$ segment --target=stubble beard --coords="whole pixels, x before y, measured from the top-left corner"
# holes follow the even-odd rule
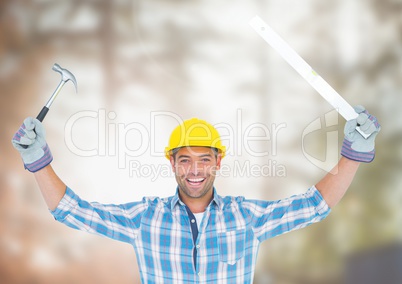
[[[194,190],[188,187],[186,179],[188,177],[182,176],[176,176],[176,178],[179,188],[179,192],[183,193],[185,195],[190,198],[198,199],[202,198],[208,194],[208,192],[212,191],[213,185],[213,179],[211,182],[211,177],[207,176],[205,181],[204,182],[205,184],[198,190]]]

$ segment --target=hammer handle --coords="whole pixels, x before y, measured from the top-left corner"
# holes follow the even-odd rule
[[[37,118],[41,123],[47,114],[49,110],[49,108],[45,106],[44,106],[41,111],[36,118]]]
[[[42,122],[46,115],[49,110],[49,108],[48,108],[45,106],[44,106],[36,118],[41,122]],[[28,145],[21,145],[22,147],[26,149],[27,147],[28,149]]]

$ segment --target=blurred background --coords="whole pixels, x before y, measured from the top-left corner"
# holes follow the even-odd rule
[[[402,235],[402,180],[397,173],[401,170],[402,88],[402,0],[314,0],[250,1],[98,0],[49,1],[45,0],[3,0],[0,4],[0,252],[0,283],[140,283],[134,251],[131,246],[70,229],[54,221],[47,209],[32,174],[24,170],[19,154],[9,142],[26,116],[36,116],[60,81],[60,75],[50,69],[55,62],[71,71],[78,81],[78,94],[70,82],[66,84],[44,121],[48,143],[54,156],[53,167],[62,179],[84,199],[106,203],[122,203],[141,199],[143,195],[168,196],[174,194],[176,184],[163,153],[171,131],[183,118],[200,117],[217,126],[228,149],[228,156],[223,160],[224,168],[215,184],[220,195],[243,195],[249,198],[276,199],[303,192],[325,175],[329,167],[335,166],[343,136],[344,119],[336,115],[328,104],[251,29],[247,22],[257,14],[276,30],[300,55],[352,105],[362,104],[380,120],[382,130],[376,141],[377,156],[372,164],[362,165],[350,189],[342,201],[322,223],[266,241],[261,247],[254,282],[282,284],[317,283],[401,283]]]

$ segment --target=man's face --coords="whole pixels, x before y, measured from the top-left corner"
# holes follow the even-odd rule
[[[194,199],[199,198],[212,198],[212,191],[216,173],[220,166],[221,158],[220,154],[217,155],[211,148],[205,147],[182,147],[175,155],[175,157],[171,157],[170,160],[179,188],[179,192],[182,198],[190,198]]]

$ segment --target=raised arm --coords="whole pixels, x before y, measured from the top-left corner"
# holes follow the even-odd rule
[[[339,163],[328,173],[316,184],[316,187],[320,192],[326,202],[331,209],[339,202],[346,192],[352,182],[360,164],[360,163],[346,158],[341,156]]]
[[[140,225],[142,213],[147,207],[147,201],[117,205],[105,205],[94,202],[91,203],[81,199],[69,188],[68,188],[56,174],[50,164],[53,158],[45,139],[45,131],[42,124],[37,119],[27,118],[12,139],[13,146],[20,152],[25,168],[31,172],[33,172],[47,205],[55,219],[70,227],[92,233],[101,235],[121,241],[125,242],[132,243],[136,236],[135,230]]]
[[[66,186],[56,174],[50,165],[53,159],[52,155],[45,139],[45,130],[41,122],[36,119],[31,118],[27,118],[13,137],[12,142],[15,148],[20,152],[25,168],[34,174],[43,196],[47,205],[50,210],[54,210],[64,195],[66,190]]]
[[[66,191],[66,186],[60,178],[56,174],[50,164],[42,169],[34,173],[35,178],[38,184],[41,191],[43,197],[47,205],[50,210],[55,210],[60,201],[63,197]]]
[[[358,169],[361,162],[368,163],[374,160],[375,152],[375,145],[374,141],[376,136],[380,130],[380,126],[376,118],[368,113],[363,107],[359,106],[354,109],[359,113],[358,118],[347,122],[345,126],[345,138],[343,142],[341,153],[342,157],[336,167],[315,185],[327,203],[331,208],[337,204],[345,194],[351,183]],[[370,135],[366,140],[355,130],[358,125],[365,133]]]

